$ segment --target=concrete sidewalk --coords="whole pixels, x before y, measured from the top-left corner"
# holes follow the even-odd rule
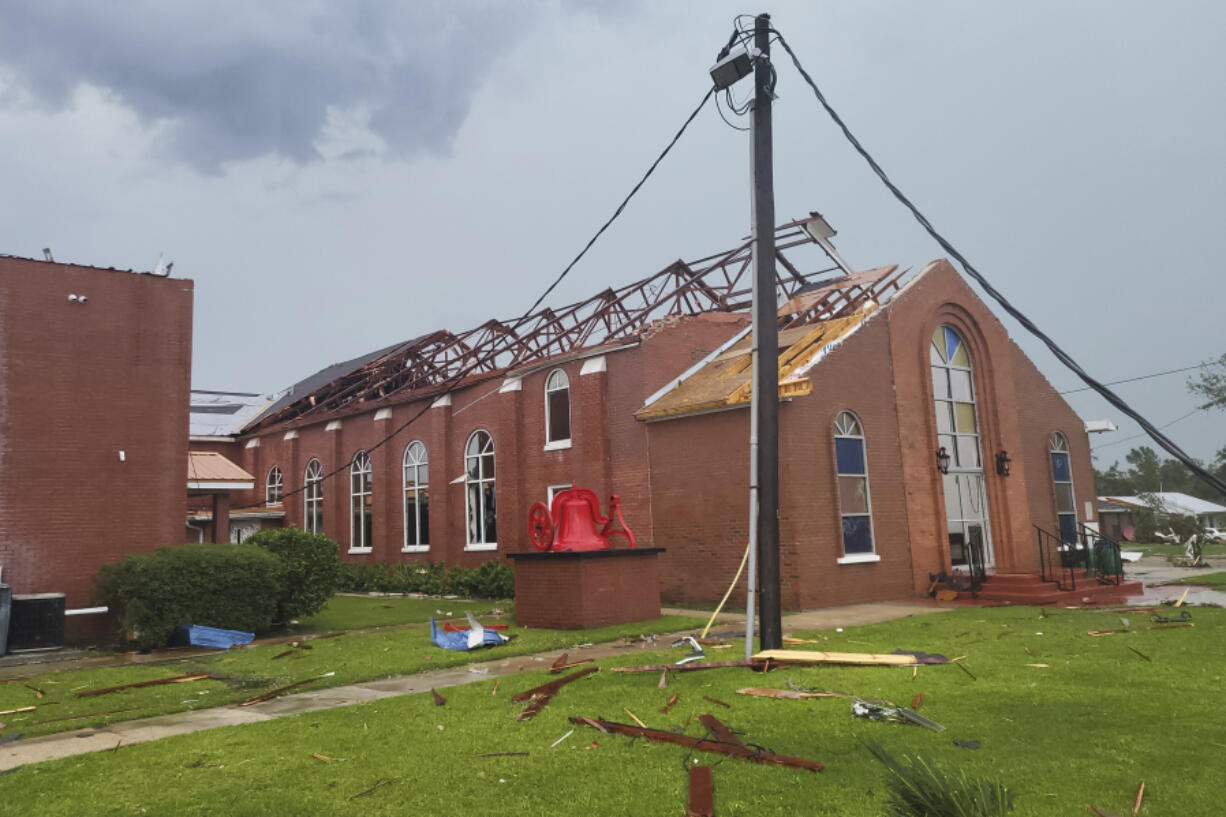
[[[220,727],[255,723],[292,715],[450,687],[541,668],[552,662],[564,650],[556,650],[541,654],[497,659],[451,668],[290,695],[247,707],[232,705],[115,723],[99,730],[77,730],[0,745],[0,772],[27,764],[104,750]],[[886,602],[825,609],[783,616],[784,633],[864,625],[915,615],[935,613],[949,609],[929,603]],[[598,659],[669,647],[670,641],[689,632],[658,636],[652,641],[629,644],[610,643],[569,650],[587,658]],[[721,614],[713,633],[744,628],[744,614]],[[669,609],[662,613],[709,617],[711,612]]]

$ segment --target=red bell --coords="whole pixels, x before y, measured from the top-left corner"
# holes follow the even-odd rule
[[[556,523],[556,532],[551,549],[561,551],[590,551],[608,549],[609,543],[596,527],[608,521],[599,514],[599,501],[590,489],[568,489],[558,493],[553,500],[552,515]]]

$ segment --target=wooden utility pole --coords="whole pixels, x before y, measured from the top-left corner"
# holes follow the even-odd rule
[[[760,649],[779,649],[782,645],[781,620],[778,451],[778,333],[777,324],[775,224],[773,185],[772,130],[773,73],[770,63],[770,16],[764,13],[756,16],[754,42],[757,53],[754,62],[755,97],[751,122],[753,250],[754,272],[753,296],[754,382],[756,393],[757,450],[750,455],[756,457],[758,485],[757,530],[757,570],[758,594]]]

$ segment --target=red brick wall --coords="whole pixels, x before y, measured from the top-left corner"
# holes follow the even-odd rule
[[[97,566],[131,553],[181,541],[186,506],[185,490],[191,350],[192,281],[13,258],[0,258],[0,561],[4,566],[4,579],[17,592],[66,592],[68,607],[87,605]],[[86,295],[86,303],[68,301],[69,294]]]

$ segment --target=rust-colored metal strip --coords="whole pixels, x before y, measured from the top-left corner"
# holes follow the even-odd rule
[[[440,694],[433,688],[430,690],[433,697],[434,702],[436,706],[442,706],[446,704],[446,698]]]
[[[714,817],[713,786],[712,766],[702,765],[693,765],[688,768],[689,776],[689,797],[687,813],[687,817]]]
[[[554,695],[562,686],[587,675],[599,671],[598,667],[592,666],[555,680],[516,694],[510,699],[517,702],[527,700],[540,695]]]
[[[679,693],[674,693],[664,707],[660,709],[660,714],[667,714],[675,705],[679,699]]]
[[[744,748],[743,742],[724,724],[712,715],[708,714],[699,715],[699,721],[711,734],[717,740]]]
[[[632,737],[642,737],[652,741],[679,745],[698,751],[717,753],[757,763],[802,769],[816,772],[824,769],[824,765],[816,761],[776,754],[766,749],[753,749],[707,738],[697,738],[682,734],[612,722],[600,718],[594,719],[610,731]],[[571,723],[586,723],[588,719],[571,717]]]
[[[163,678],[125,684],[79,692],[74,695],[75,698],[80,698],[107,694],[128,689],[189,682],[198,680],[209,679],[215,677],[210,673],[200,673],[194,674]]]

